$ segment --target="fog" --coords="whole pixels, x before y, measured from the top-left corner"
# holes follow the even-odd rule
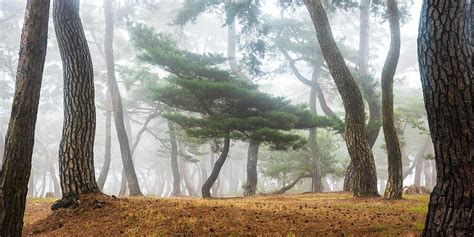
[[[173,189],[173,174],[171,168],[171,145],[168,120],[162,116],[165,112],[161,103],[145,100],[140,87],[143,83],[137,71],[144,70],[158,78],[165,78],[171,74],[156,66],[151,66],[136,57],[137,50],[132,43],[129,25],[145,24],[159,32],[170,34],[180,48],[199,54],[217,53],[227,58],[228,48],[228,30],[221,10],[204,12],[193,21],[182,26],[172,24],[182,6],[182,1],[157,0],[145,1],[119,0],[114,2],[114,50],[116,76],[124,107],[124,121],[133,155],[133,160],[141,191],[144,195],[156,197],[171,197]],[[429,137],[418,69],[416,41],[421,1],[415,1],[413,5],[409,4],[407,17],[401,27],[401,54],[395,78],[394,91],[395,123],[400,141],[403,160],[403,171],[408,173],[403,185],[409,186],[415,183],[415,158],[421,156],[423,165],[418,168],[420,185],[432,190],[436,178],[432,148]],[[59,182],[58,150],[61,139],[63,120],[63,74],[61,60],[53,24],[51,11],[49,26],[48,45],[35,138],[35,145],[28,193],[30,197],[61,196]],[[106,149],[106,111],[111,109],[107,102],[107,75],[104,51],[104,17],[102,1],[82,0],[80,7],[82,21],[93,63],[95,84],[96,128],[94,151],[94,167],[97,180],[103,168]],[[259,91],[288,98],[292,104],[308,104],[310,97],[310,88],[297,79],[284,55],[275,47],[271,32],[265,39],[267,45],[265,57],[259,57],[261,74],[254,76],[241,60],[245,57],[245,39],[240,38],[244,23],[236,21],[237,42],[236,58],[242,70],[258,87]],[[0,7],[0,144],[2,149],[12,106],[20,39],[26,1],[2,0]],[[213,149],[213,141],[190,138],[178,127],[178,162],[182,195],[200,196],[202,187],[221,151]],[[305,154],[299,151],[274,151],[267,145],[261,145],[259,153],[257,194],[271,193],[290,183],[296,176],[289,167]],[[212,190],[213,195],[221,197],[242,196],[245,187],[248,142],[235,139],[231,143],[230,153]],[[345,171],[350,161],[345,142],[340,133],[329,129],[317,129],[322,136],[320,143],[330,159],[330,167],[323,171],[324,192],[342,191]],[[356,61],[359,44],[359,8],[345,10],[337,8],[328,13],[333,33],[349,64]],[[379,16],[371,15],[369,58],[369,68],[376,94],[380,94],[380,77],[390,42],[388,22]],[[111,124],[111,162],[103,192],[111,195],[128,196],[122,165],[120,148],[113,120]],[[299,20],[301,29],[314,29],[305,6],[298,6],[282,11],[275,1],[261,1],[261,12],[263,21],[284,20]],[[323,68],[320,79],[320,85],[326,97],[327,104],[339,118],[344,118],[344,109],[341,98],[329,72]],[[382,130],[373,147],[377,171],[379,192],[383,193],[387,179],[387,156]],[[311,192],[311,179],[303,178],[289,193]],[[296,61],[296,66],[304,77],[311,78],[312,67],[301,61]],[[308,130],[298,130],[297,134],[307,138]],[[317,115],[325,115],[318,101]],[[225,70],[231,70],[227,62],[219,66]],[[295,53],[289,53],[295,58],[302,56]],[[368,117],[368,105],[366,101],[366,113]]]

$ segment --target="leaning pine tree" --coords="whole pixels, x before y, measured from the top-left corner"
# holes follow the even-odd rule
[[[13,99],[12,110],[7,134],[5,144],[5,151],[3,159],[3,164],[0,174],[0,236],[22,236],[23,218],[28,188],[28,182],[30,175],[36,123],[47,45],[48,26],[49,16],[49,0],[28,0],[26,6],[26,11],[24,24],[21,39],[19,58],[16,79],[15,94]]]
[[[172,74],[167,80],[168,84],[149,86],[155,99],[181,111],[181,113],[168,114],[166,117],[184,128],[189,136],[207,140],[217,141],[222,145],[221,154],[217,160],[211,174],[202,187],[202,196],[206,198],[210,197],[210,189],[215,182],[229,153],[231,140],[256,141],[269,144],[272,148],[277,149],[297,148],[305,144],[305,139],[291,132],[292,129],[301,129],[322,126],[328,127],[333,125],[333,121],[324,117],[313,116],[305,107],[292,105],[283,98],[276,98],[258,91],[256,87],[240,81],[232,73],[219,69],[219,65],[225,62],[224,58],[214,55],[199,55],[186,51],[177,49],[174,41],[165,35],[157,34],[148,28],[140,26],[131,30],[132,38],[137,48],[139,57],[146,62],[166,70]]]
[[[304,2],[313,22],[316,32],[317,37],[322,53],[339,92],[342,98],[345,111],[345,137],[347,149],[351,158],[355,174],[353,191],[354,196],[379,196],[377,188],[377,178],[374,157],[369,145],[366,134],[365,115],[363,98],[359,88],[350,71],[334,39],[326,11],[321,0],[305,0]]]

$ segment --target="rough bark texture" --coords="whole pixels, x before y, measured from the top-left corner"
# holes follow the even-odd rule
[[[230,138],[226,137],[224,140],[224,144],[223,149],[220,156],[215,163],[212,171],[210,175],[202,187],[202,197],[205,198],[210,198],[211,196],[210,190],[216,181],[228,155],[230,146]]]
[[[332,33],[326,12],[320,0],[305,0],[305,4],[311,17],[316,30],[319,44],[332,76],[341,95],[346,113],[345,118],[345,138],[348,151],[354,166],[355,177],[353,191],[355,196],[378,196],[377,187],[377,179],[374,158],[366,137],[365,118],[364,105],[361,93],[346,64],[342,55],[337,46]]]
[[[368,122],[369,126],[366,133],[368,142],[371,149],[372,149],[379,135],[381,126],[381,106],[377,97],[373,84],[370,80],[369,67],[368,61],[369,57],[369,46],[370,16],[370,8],[371,0],[362,0],[360,3],[360,21],[359,44],[359,74],[361,82],[361,87],[368,105],[369,111],[369,120]],[[343,191],[352,191],[355,171],[353,173],[353,163],[350,162],[345,175]]]
[[[100,189],[103,190],[108,174],[110,169],[111,159],[111,119],[112,115],[111,108],[111,98],[109,90],[106,92],[107,102],[105,116],[105,145],[104,162],[97,182]]]
[[[112,99],[113,115],[121,152],[122,162],[126,177],[130,196],[142,196],[135,169],[132,159],[132,155],[130,147],[130,144],[125,127],[124,121],[122,101],[115,76],[115,67],[113,45],[113,36],[114,32],[113,17],[113,0],[104,0],[105,30],[105,36],[104,49],[106,61],[107,75],[107,82],[108,88],[111,93]]]
[[[382,100],[383,122],[383,129],[388,158],[388,178],[386,187],[384,197],[390,199],[401,199],[403,191],[403,181],[402,160],[402,156],[398,137],[394,122],[393,87],[393,83],[399,58],[401,41],[400,37],[399,12],[396,0],[387,0],[387,12],[389,23],[391,36],[390,47],[383,69],[381,78],[382,88]]]
[[[474,128],[473,97],[474,93],[472,55],[472,49],[469,44],[469,30],[472,20],[470,14],[472,1],[424,0],[422,8],[418,40],[418,54],[425,105],[427,112],[430,131],[434,147],[437,172],[437,183],[431,194],[430,203],[425,225],[424,236],[471,236],[474,230]]]
[[[181,196],[181,186],[180,188],[181,180],[180,173],[178,163],[178,146],[176,134],[176,130],[175,126],[172,122],[168,120],[168,126],[170,139],[171,147],[171,167],[173,178],[173,187],[172,196]]]
[[[23,28],[21,37],[19,58],[17,70],[15,93],[13,99],[12,110],[5,144],[2,169],[0,173],[0,236],[21,236],[23,224],[23,219],[30,175],[36,122],[38,109],[47,44],[49,9],[50,4],[48,0],[28,0],[27,2]]]
[[[255,142],[251,142],[249,145],[247,156],[247,177],[246,184],[244,188],[244,196],[248,196],[255,195],[256,193],[258,178],[257,166],[258,162],[258,155],[260,144]]]
[[[311,154],[312,162],[312,176],[311,174],[312,181],[311,192],[323,192],[322,181],[321,168],[321,158],[320,151],[317,139],[317,128],[313,128],[309,130],[309,134],[308,141]],[[317,115],[317,89],[315,86],[311,86],[310,93],[310,97],[309,101],[310,111],[315,115]],[[313,83],[317,83],[319,77],[320,71],[320,67],[313,67],[312,80]]]
[[[96,124],[96,119],[94,81],[93,68],[90,53],[84,33],[79,15],[79,0],[55,0],[53,16],[54,20],[56,36],[61,55],[63,67],[64,87],[64,119],[62,137],[59,148],[59,159],[60,179],[63,197],[73,193],[77,195],[100,192],[95,179],[93,147],[94,143]]]

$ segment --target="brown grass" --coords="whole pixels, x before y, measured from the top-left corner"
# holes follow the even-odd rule
[[[276,196],[262,196],[250,198],[238,198],[205,200],[194,198],[165,199],[145,198],[115,199],[104,197],[85,197],[79,206],[73,209],[65,209],[49,213],[47,217],[40,211],[41,217],[33,218],[39,210],[37,206],[29,204],[26,213],[24,235],[57,236],[136,236],[189,235],[271,235],[281,236],[308,235],[337,235],[346,234],[360,236],[381,236],[392,235],[415,236],[421,233],[427,209],[428,195],[410,195],[399,201],[390,201],[379,198],[354,198],[345,193],[326,193],[324,194],[311,194]],[[93,208],[91,204],[95,199],[105,203],[101,208]],[[43,202],[43,206],[48,209],[52,202]]]

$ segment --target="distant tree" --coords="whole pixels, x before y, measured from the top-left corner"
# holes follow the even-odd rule
[[[44,1],[34,0],[28,0],[26,4],[26,10],[20,45],[20,50],[16,80],[15,93],[13,99],[12,110],[6,140],[2,168],[0,172],[0,236],[22,236],[23,219],[31,167],[35,133],[36,122],[43,74],[47,45],[49,10],[50,5],[48,0]]]
[[[168,131],[170,139],[171,149],[171,166],[173,178],[173,187],[172,196],[180,196],[182,195],[181,190],[181,178],[178,163],[178,146],[176,128],[174,123],[170,120],[167,121],[168,125]]]
[[[139,185],[132,158],[132,153],[130,147],[130,143],[125,128],[123,112],[122,100],[115,75],[115,65],[113,45],[114,33],[113,6],[113,0],[104,0],[105,29],[104,46],[104,51],[107,70],[107,84],[112,100],[113,115],[121,152],[123,166],[126,175],[126,179],[130,192],[130,196],[142,196]]]
[[[314,160],[310,147],[310,143],[302,149],[291,151],[263,151],[263,161],[261,167],[264,175],[276,179],[281,183],[283,187],[275,192],[279,194],[288,191],[298,183],[302,178],[312,178],[314,172],[313,165]],[[337,142],[334,136],[334,133],[321,128],[317,135],[318,144],[321,163],[321,176],[324,177],[330,177],[328,176],[338,177],[343,174],[343,170],[345,169],[335,157],[334,153],[338,148]]]
[[[437,175],[437,183],[431,194],[430,202],[423,235],[428,236],[465,236],[472,235],[474,227],[473,217],[474,203],[473,161],[474,157],[474,116],[473,103],[474,87],[473,83],[472,46],[470,42],[470,28],[472,24],[472,1],[436,1],[428,0],[423,1],[418,39],[418,54],[423,92],[431,136],[434,146]]]
[[[187,130],[188,135],[203,139],[224,140],[221,155],[217,161],[212,172],[202,188],[203,197],[210,197],[210,190],[218,176],[221,168],[225,161],[230,148],[230,140],[234,139],[247,141],[251,140],[270,143],[276,149],[284,149],[288,147],[297,147],[301,145],[302,140],[300,136],[282,131],[301,128],[332,125],[331,120],[311,116],[309,112],[299,107],[290,105],[288,101],[281,98],[275,98],[257,91],[255,86],[249,85],[238,80],[230,73],[217,67],[226,60],[216,55],[199,55],[186,51],[177,49],[174,42],[169,37],[155,33],[144,27],[135,27],[132,31],[132,38],[137,47],[139,58],[175,74],[168,79],[169,85],[153,88],[156,99],[177,109],[194,113],[196,115],[181,113],[168,115],[167,118],[172,120]]]
[[[333,36],[325,9],[320,0],[311,1],[307,0],[305,4],[311,16],[317,35],[320,47],[327,64],[343,100],[344,107],[346,112],[345,119],[345,137],[347,147],[354,167],[355,177],[353,191],[355,196],[378,196],[377,185],[377,178],[375,166],[374,157],[367,140],[366,133],[364,105],[362,96],[358,87],[337,46]]]
[[[90,54],[87,42],[84,33],[79,15],[79,0],[55,0],[53,6],[53,15],[57,40],[61,55],[63,66],[64,92],[64,120],[62,137],[59,148],[60,172],[60,178],[63,197],[100,192],[95,179],[94,160],[93,152],[96,123],[95,97],[93,68]]]
[[[401,38],[400,35],[400,17],[397,2],[394,0],[387,0],[387,11],[390,27],[391,38],[390,49],[387,56],[382,73],[382,100],[383,122],[383,128],[388,157],[388,179],[384,197],[390,199],[401,199],[403,190],[403,181],[402,158],[397,131],[395,125],[393,98],[393,83],[396,70],[400,53]]]

